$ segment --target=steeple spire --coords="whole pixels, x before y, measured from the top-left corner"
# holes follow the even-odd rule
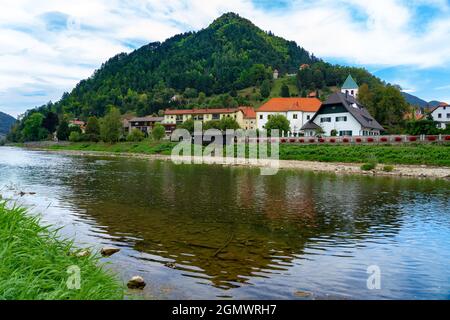
[[[350,95],[356,98],[358,94],[359,88],[358,84],[356,82],[350,74],[349,75],[341,88],[341,92],[347,95]]]

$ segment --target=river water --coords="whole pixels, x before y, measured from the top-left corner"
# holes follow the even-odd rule
[[[32,214],[41,214],[44,222],[60,229],[61,236],[74,238],[79,246],[100,248],[109,245],[120,247],[121,252],[103,261],[125,281],[135,275],[142,275],[149,284],[143,293],[130,293],[149,299],[450,299],[450,182],[442,181],[356,176],[341,176],[284,170],[273,176],[261,176],[258,169],[234,168],[206,165],[175,165],[170,162],[102,156],[72,156],[2,147],[0,151],[0,194],[30,208]],[[20,191],[36,193],[21,196]]]

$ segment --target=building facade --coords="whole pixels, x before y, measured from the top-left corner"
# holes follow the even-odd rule
[[[125,132],[126,132],[130,133],[133,129],[137,129],[143,132],[144,134],[149,135],[151,132],[154,126],[158,123],[162,123],[164,119],[163,117],[155,117],[149,116],[147,117],[135,117],[128,120],[124,120]]]
[[[241,128],[245,128],[247,122],[245,118],[244,111],[240,108],[224,108],[220,109],[200,109],[178,110],[165,110],[163,124],[172,124],[177,125],[181,124],[190,119],[204,123],[215,120],[219,121],[224,118],[228,117],[229,118],[235,119]]]
[[[239,108],[243,113],[243,123],[241,126],[242,129],[247,130],[256,130],[257,128],[256,113],[254,108],[252,107],[239,107]]]
[[[314,136],[319,133],[325,136],[373,136],[380,135],[384,129],[369,113],[365,107],[358,103],[358,101],[350,94],[339,92],[331,95],[326,102],[325,101],[312,119],[302,129],[306,136]]]
[[[446,103],[441,103],[440,105],[431,110],[431,115],[434,121],[438,122],[438,127],[441,129],[445,129],[449,127],[450,127],[450,106]]]
[[[275,115],[282,115],[286,117],[290,123],[290,127],[292,135],[299,135],[302,127],[310,120],[319,109],[321,105],[321,101],[316,98],[273,98],[256,110],[256,114],[257,128],[260,130],[265,130],[265,126],[271,117]]]

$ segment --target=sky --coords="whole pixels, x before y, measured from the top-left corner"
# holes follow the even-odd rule
[[[328,62],[364,67],[385,81],[399,85],[407,92],[418,96],[428,101],[435,100],[450,102],[450,0],[379,0],[373,1],[351,0],[207,0],[124,0],[3,0],[0,15],[0,110],[16,116],[33,107],[52,101],[58,101],[64,92],[69,92],[79,81],[88,77],[109,58],[121,52],[130,52],[149,42],[162,41],[176,34],[205,28],[215,19],[225,12],[235,12],[252,21],[261,28],[293,41]]]

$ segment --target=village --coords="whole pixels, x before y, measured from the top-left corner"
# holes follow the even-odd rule
[[[236,121],[241,129],[248,130],[265,131],[268,121],[275,116],[281,116],[288,120],[290,130],[281,132],[282,138],[290,138],[289,142],[325,142],[320,139],[333,137],[339,137],[341,142],[348,142],[352,139],[357,142],[363,142],[362,137],[366,138],[365,142],[375,142],[374,138],[378,136],[378,142],[415,142],[419,138],[411,137],[405,139],[397,137],[387,138],[380,137],[386,131],[358,100],[359,86],[350,74],[339,91],[332,94],[322,103],[313,92],[306,98],[295,97],[283,98],[272,98],[257,109],[249,106],[243,106],[236,108],[184,109],[165,109],[163,116],[130,117],[123,119],[123,130],[126,135],[136,129],[149,136],[156,124],[164,126],[167,138],[177,128],[188,120],[205,124],[210,121],[219,121],[225,118],[230,118]],[[436,122],[439,129],[446,129],[450,124],[450,106],[444,103],[427,111],[429,115]],[[87,124],[79,120],[72,120],[69,125],[79,127],[83,132]],[[418,108],[412,116],[417,120],[424,119],[427,115]],[[310,137],[308,140],[298,140],[291,138]],[[274,79],[278,78],[278,71],[274,71]],[[446,139],[441,137],[432,137],[431,140],[438,139]],[[337,142],[336,138],[332,138],[330,142]],[[405,117],[412,117],[406,113]]]

